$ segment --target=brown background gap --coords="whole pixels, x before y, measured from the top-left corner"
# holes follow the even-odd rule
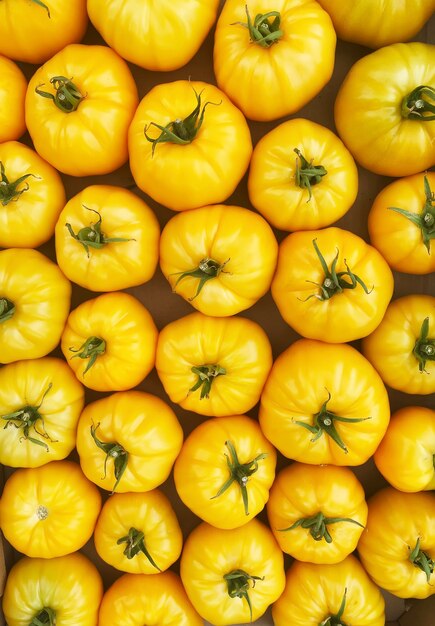
[[[331,80],[319,95],[290,118],[304,117],[335,130],[333,116],[333,105],[338,88],[353,63],[370,52],[368,48],[338,41],[334,74]],[[158,269],[153,279],[145,285],[126,290],[141,300],[150,311],[159,329],[168,323],[193,311],[192,307],[180,297],[172,293],[169,284]],[[130,64],[141,98],[156,84],[182,79],[201,80],[215,84],[212,66],[213,29],[197,54],[183,69],[168,73],[153,73]],[[393,179],[375,175],[359,167],[359,193],[355,204],[345,216],[335,224],[339,227],[353,231],[368,241],[367,216],[376,194]],[[250,309],[240,314],[261,324],[268,334],[275,358],[299,336],[282,319],[269,293]],[[136,188],[128,164],[109,175],[76,179],[68,176],[62,176],[66,189],[68,199],[90,184],[106,184],[117,185],[131,189],[146,201],[154,210],[162,227],[175,213],[157,204]],[[435,596],[423,601],[411,600],[406,602],[386,593],[388,625],[393,626],[434,626]],[[173,407],[184,429],[186,435],[203,421],[203,417],[190,413],[171,403],[166,397],[155,370],[136,388],[160,396]],[[435,276],[415,276],[394,272],[395,289],[393,298],[413,293],[435,293]],[[180,502],[171,476],[161,488],[170,498],[180,522],[185,537],[200,521]],[[370,459],[366,464],[352,469],[363,484],[367,497],[387,484]],[[433,398],[426,396],[412,396],[388,389],[392,411],[410,404],[433,406]],[[94,561],[102,574],[107,588],[121,574],[99,559],[91,539],[82,551]],[[4,583],[5,571],[21,556],[4,542],[5,562],[2,557],[0,544],[0,583]],[[248,200],[245,176],[233,194],[225,203],[252,208]],[[262,136],[287,118],[268,123],[250,123],[254,145]],[[413,40],[435,43],[435,16]],[[72,309],[81,302],[97,295],[74,285]],[[90,24],[83,44],[105,44]],[[55,260],[54,243],[54,238],[40,248],[41,252]],[[256,624],[260,626],[272,626],[270,609]],[[20,64],[28,79],[34,73],[36,66]],[[102,395],[87,389],[86,402],[91,402]],[[290,462],[278,454],[278,470]],[[281,231],[274,231],[279,242],[288,234]],[[22,140],[25,144],[32,145],[27,133]],[[256,418],[258,406],[248,413]],[[59,347],[52,354],[62,357]],[[292,561],[286,556],[286,569]],[[4,626],[4,619],[0,614],[0,626]],[[264,510],[259,519],[266,521]],[[77,460],[77,456],[74,452],[70,457]],[[4,468],[6,476],[12,471]],[[355,347],[359,347],[359,342],[354,342]],[[177,563],[172,569],[178,570]]]

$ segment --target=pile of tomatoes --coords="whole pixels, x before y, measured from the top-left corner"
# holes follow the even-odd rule
[[[269,610],[274,626],[381,626],[386,622],[383,589],[401,598],[427,598],[435,591],[435,411],[435,298],[433,294],[435,212],[435,46],[417,41],[409,43],[434,13],[434,0],[384,4],[375,0],[337,3],[333,0],[182,0],[0,0],[0,462],[9,469],[0,502],[0,530],[20,557],[8,573],[2,607],[8,626],[199,626],[206,621],[219,626],[256,622]],[[367,498],[364,486],[385,485]]]

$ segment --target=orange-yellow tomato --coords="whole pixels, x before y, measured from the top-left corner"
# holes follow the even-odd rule
[[[78,464],[70,461],[54,461],[41,467],[30,469],[18,469],[6,481],[0,503],[0,527],[5,537],[15,549],[30,557],[52,558],[65,555],[80,549],[92,535],[101,506],[101,496],[94,484],[86,479]]]
[[[24,111],[24,105],[27,86],[27,81],[24,75],[20,69],[14,62],[7,58],[0,55],[0,143],[19,139],[24,133],[26,129]]]

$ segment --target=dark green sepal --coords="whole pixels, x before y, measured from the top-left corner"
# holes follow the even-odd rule
[[[127,467],[129,455],[127,451],[117,442],[103,442],[96,436],[96,432],[100,425],[99,422],[96,426],[92,425],[90,428],[91,435],[95,443],[106,455],[104,463],[104,472],[103,479],[105,479],[107,475],[107,463],[109,458],[114,460],[114,474],[116,482],[115,483],[111,493],[114,493]]]

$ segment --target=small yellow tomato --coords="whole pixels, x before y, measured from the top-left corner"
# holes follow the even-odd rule
[[[236,415],[247,412],[257,403],[272,364],[272,353],[270,343],[264,330],[256,323],[248,319],[239,317],[219,318],[206,316],[200,313],[194,313],[169,323],[159,334],[156,356],[156,367],[158,375],[170,399],[184,408],[202,415],[217,416]]]
[[[24,75],[18,66],[14,62],[7,58],[0,55],[0,143],[19,139],[24,133],[26,129],[24,111],[24,105],[27,86],[27,81]]]
[[[78,378],[85,386],[98,391],[114,391],[130,389],[139,384],[149,373],[154,365],[155,354],[158,331],[150,314],[140,301],[129,294],[122,292],[115,292],[102,295],[82,303],[70,313],[61,340],[61,349],[68,363]]]
[[[15,549],[30,557],[52,558],[65,555],[80,549],[91,538],[101,507],[101,496],[95,485],[86,478],[77,463],[66,461],[54,461],[41,467],[29,469],[17,469],[6,481],[0,503],[0,527],[5,537]]]

